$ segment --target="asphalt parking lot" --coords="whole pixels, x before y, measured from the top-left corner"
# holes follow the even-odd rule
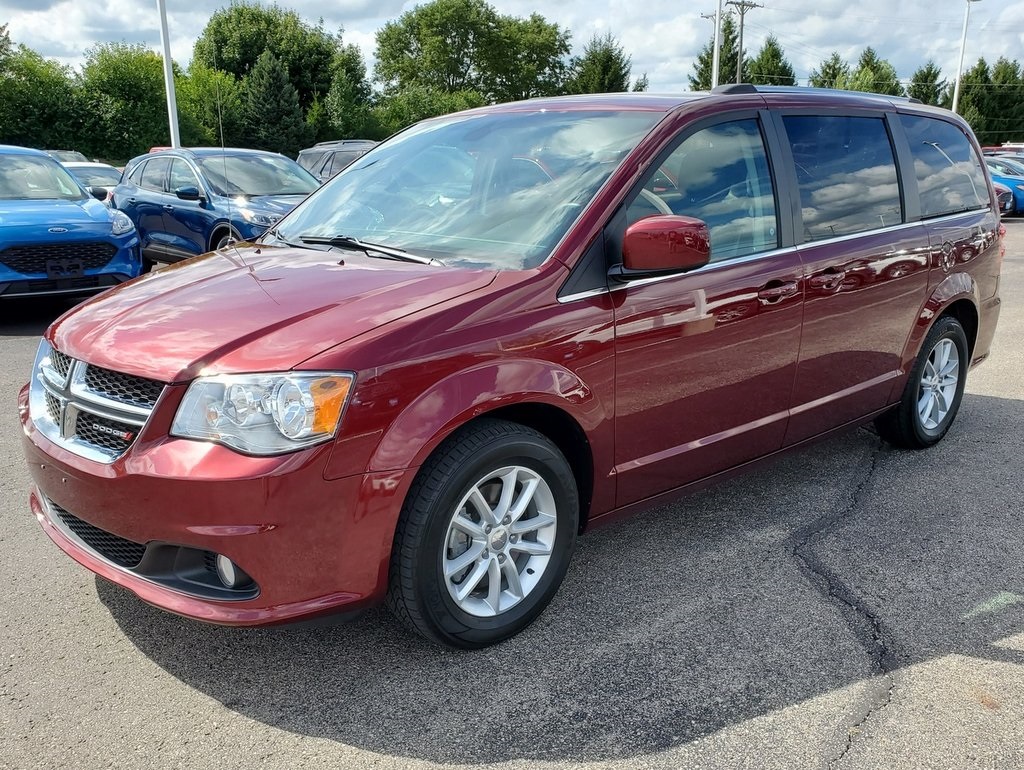
[[[972,373],[959,419],[940,446],[922,453],[891,450],[866,429],[847,433],[705,492],[582,538],[565,583],[549,610],[526,633],[493,649],[471,653],[442,650],[408,634],[383,611],[371,611],[353,624],[264,630],[212,628],[159,612],[79,567],[48,541],[27,509],[28,475],[21,462],[15,398],[29,371],[39,333],[67,306],[30,302],[0,306],[0,583],[0,767],[417,768],[463,766],[562,768],[976,768],[1018,770],[1024,766],[1024,348],[1024,220],[1010,220],[1002,287],[1002,316],[990,360]]]

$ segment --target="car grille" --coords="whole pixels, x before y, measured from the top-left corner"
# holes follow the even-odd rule
[[[50,500],[49,504],[51,511],[61,524],[90,549],[114,564],[130,569],[136,567],[142,560],[147,546],[120,537],[92,525],[74,516]]]
[[[160,382],[111,370],[74,359],[50,347],[44,341],[38,354],[30,390],[30,412],[35,426],[51,440],[76,454],[103,463],[113,463],[130,448],[145,425],[164,387]]]
[[[106,242],[71,242],[69,243],[39,244],[10,247],[0,252],[0,263],[21,274],[47,273],[47,262],[51,260],[66,260],[80,263],[83,270],[100,268],[108,264],[117,252],[117,246]]]

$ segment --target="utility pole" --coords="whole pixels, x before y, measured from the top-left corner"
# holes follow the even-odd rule
[[[750,9],[763,7],[762,5],[748,0],[728,0],[727,5],[735,6],[738,10],[739,16],[738,49],[737,60],[736,83],[742,82],[742,73],[744,56],[743,51],[744,17]]]

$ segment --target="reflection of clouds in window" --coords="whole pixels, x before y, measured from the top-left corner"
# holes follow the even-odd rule
[[[980,163],[967,137],[959,127],[935,118],[901,114],[900,119],[910,147],[921,196],[923,216],[930,217],[988,206],[988,188]]]

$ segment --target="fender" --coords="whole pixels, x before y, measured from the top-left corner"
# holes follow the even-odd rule
[[[962,299],[969,299],[978,314],[981,302],[979,287],[973,277],[967,272],[956,272],[945,276],[933,289],[922,310],[909,336],[902,355],[900,375],[894,382],[889,398],[890,404],[899,400],[905,387],[907,379],[917,357],[924,339],[935,320],[953,303]]]
[[[371,472],[418,467],[445,438],[469,420],[499,408],[525,403],[545,404],[564,410],[589,434],[611,423],[602,400],[578,375],[559,365],[546,361],[527,359],[504,359],[485,363],[453,374],[432,385],[407,406],[387,428],[368,462],[366,471]]]

